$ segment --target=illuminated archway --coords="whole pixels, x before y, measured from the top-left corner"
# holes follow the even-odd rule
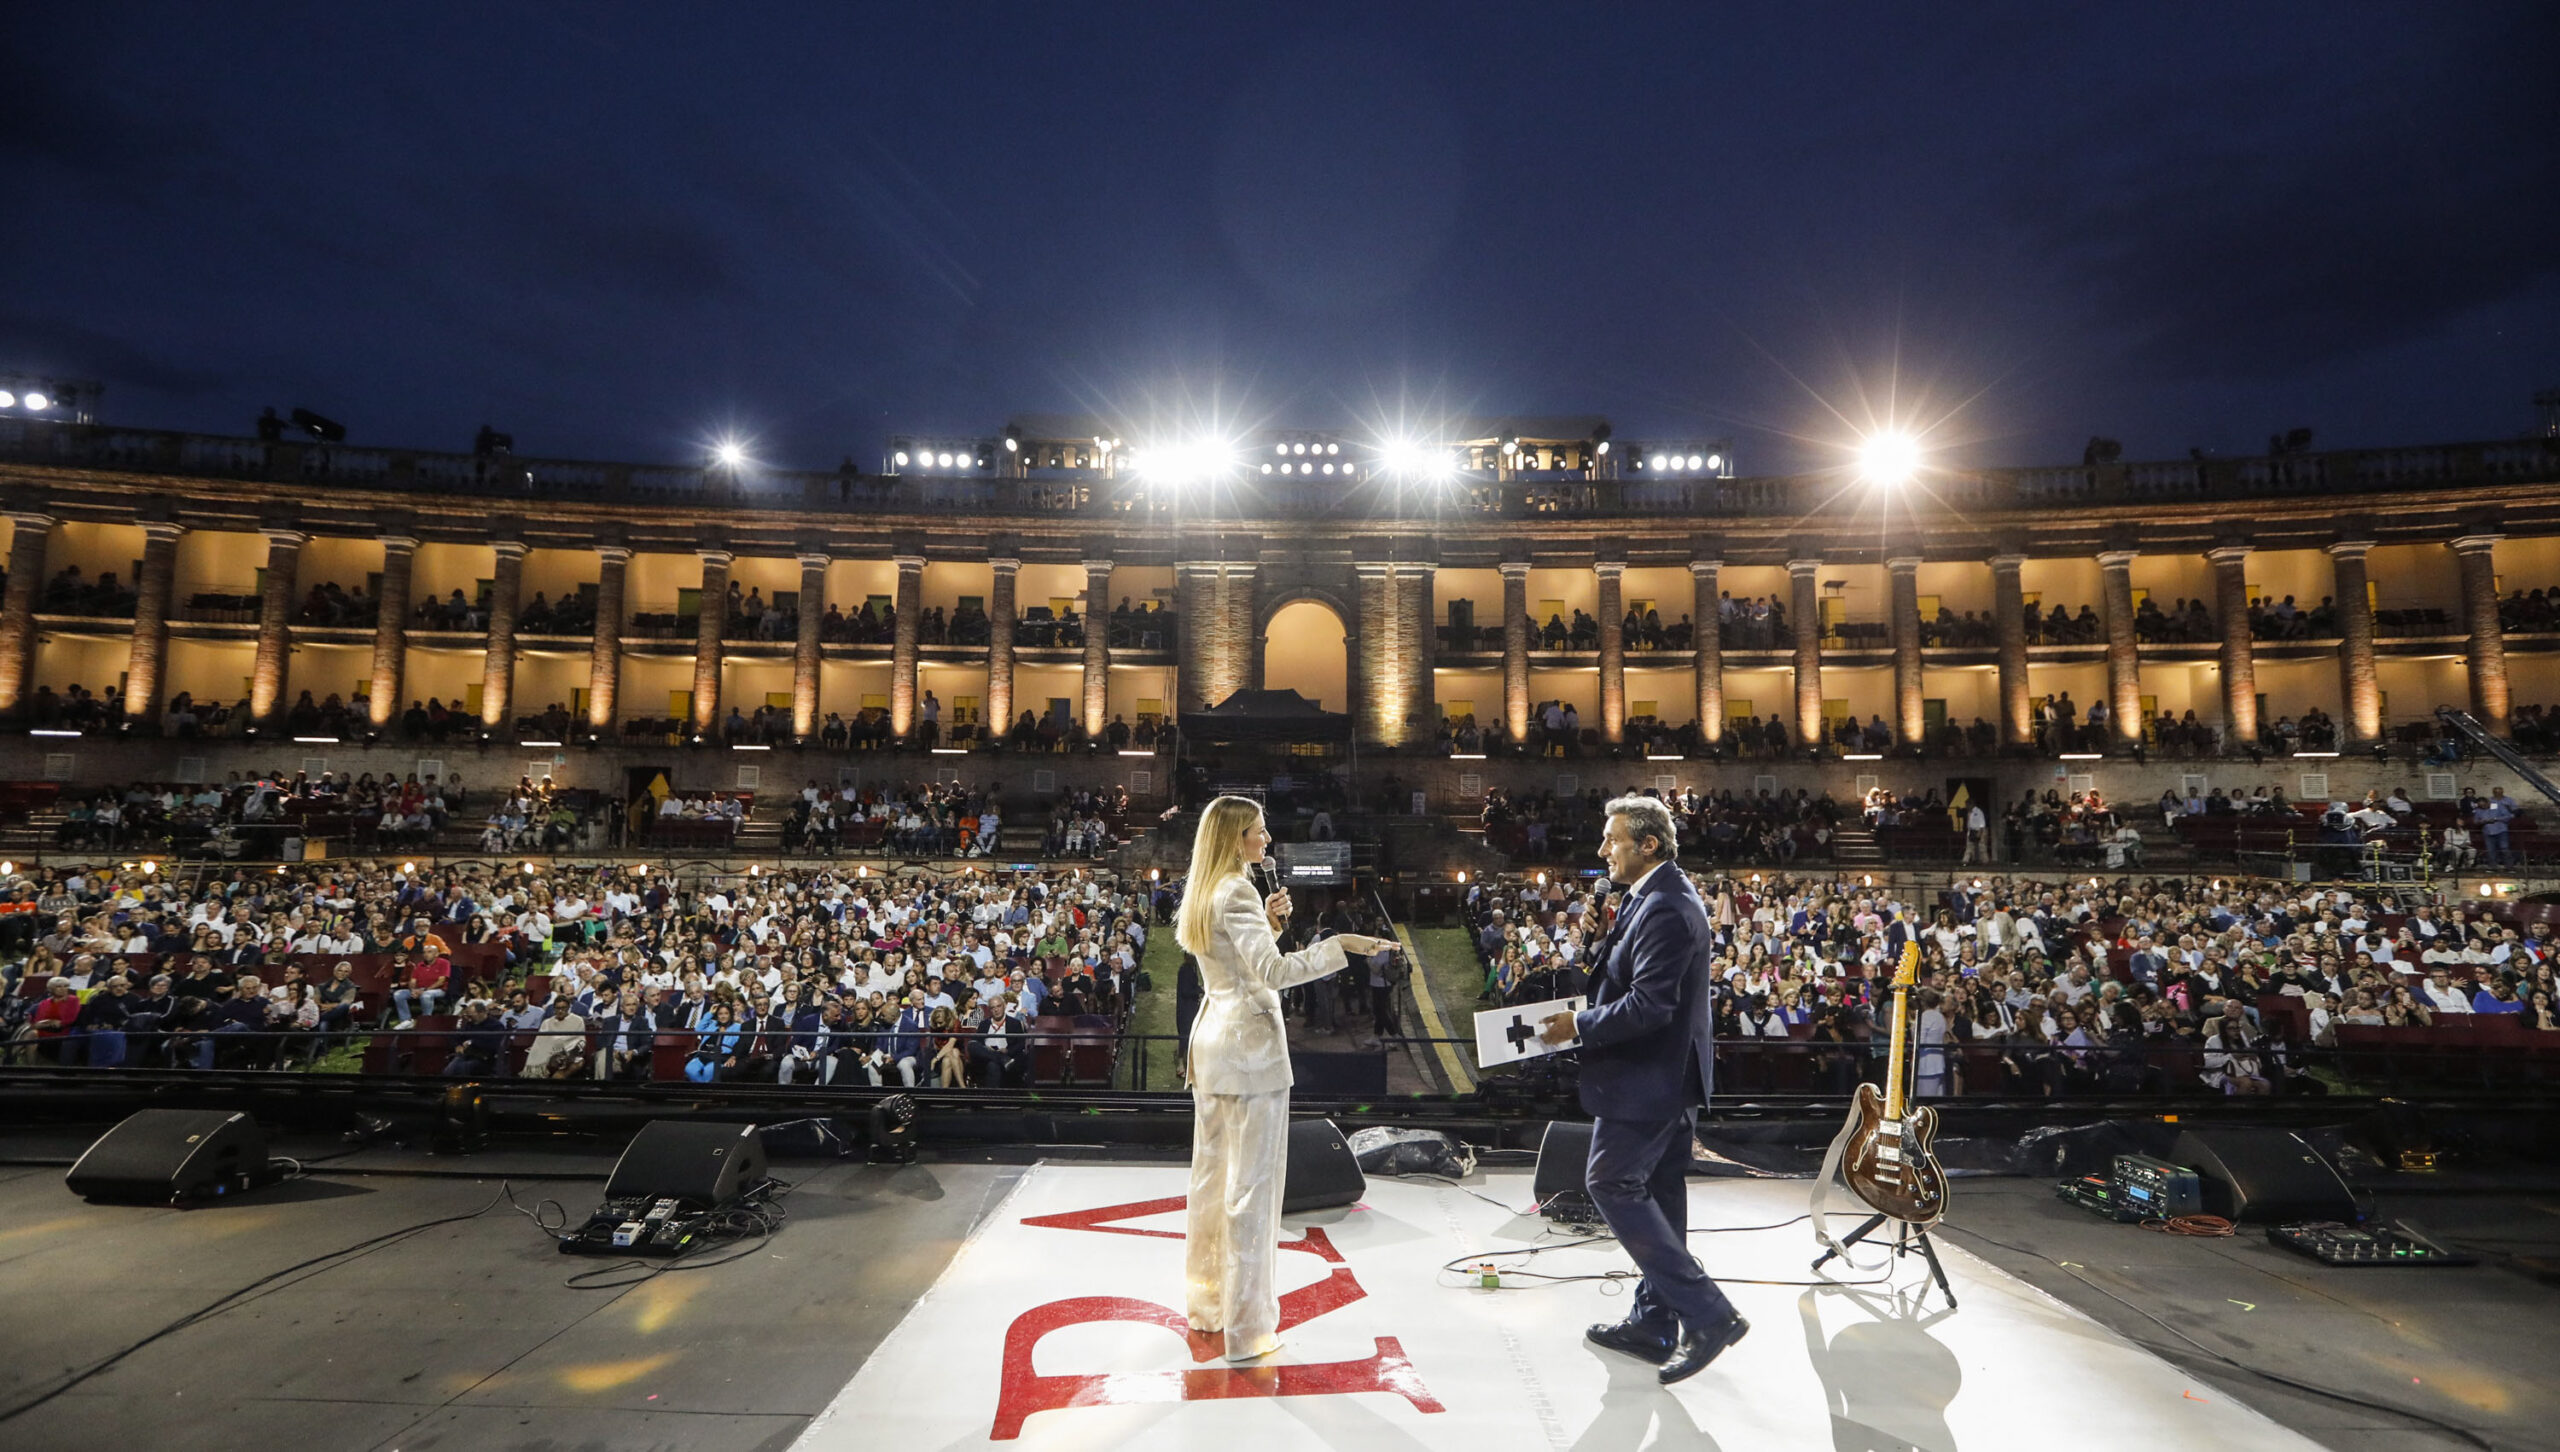
[[[1283,605],[1269,619],[1264,634],[1262,686],[1266,689],[1293,689],[1330,712],[1345,712],[1350,708],[1347,635],[1344,619],[1325,602],[1302,598]]]

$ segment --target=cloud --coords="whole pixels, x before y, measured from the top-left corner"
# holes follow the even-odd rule
[[[2144,378],[2270,378],[2427,335],[2455,315],[2514,296],[2560,272],[2560,85],[2553,85],[2560,27],[2546,6],[2419,50],[2384,51],[2366,70],[2331,72],[2307,56],[2289,56],[2258,75],[2159,88],[2042,148],[1997,204],[2066,290],[2083,302],[2096,331],[2123,339],[2122,364]]]
[[[0,355],[31,372],[102,380],[180,398],[206,397],[225,389],[232,381],[227,374],[174,363],[130,340],[59,319],[24,313],[0,312]]]

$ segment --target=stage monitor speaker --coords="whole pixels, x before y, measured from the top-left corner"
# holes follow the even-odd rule
[[[264,1133],[246,1112],[150,1109],[136,1112],[95,1141],[66,1174],[68,1188],[92,1201],[161,1205],[204,1201],[273,1181]]]
[[[1330,1119],[1294,1120],[1289,1127],[1281,1211],[1286,1215],[1355,1204],[1365,1192],[1366,1179],[1343,1135]]]
[[[2250,1128],[2182,1132],[2167,1158],[2172,1162],[2195,1169],[2200,1177],[2204,1212],[2236,1221],[2281,1222],[2304,1220],[2354,1221],[2358,1216],[2354,1196],[2336,1170],[2297,1134],[2284,1129]]]
[[[1599,1216],[1587,1190],[1587,1166],[1593,1129],[1589,1123],[1550,1121],[1542,1135],[1533,1180],[1533,1198],[1546,1216],[1584,1223],[1596,1222]]]
[[[645,1125],[616,1164],[604,1192],[607,1200],[672,1198],[706,1210],[738,1200],[767,1178],[767,1154],[755,1125],[678,1120],[654,1120]]]

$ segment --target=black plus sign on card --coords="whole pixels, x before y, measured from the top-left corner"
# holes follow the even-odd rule
[[[1521,1015],[1515,1014],[1510,1026],[1503,1030],[1504,1036],[1511,1044],[1515,1052],[1525,1052],[1524,1046],[1526,1041],[1536,1036],[1537,1031],[1526,1025]]]

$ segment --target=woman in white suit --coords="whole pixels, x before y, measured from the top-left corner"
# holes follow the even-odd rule
[[[1195,1103],[1195,1137],[1187,1217],[1187,1316],[1193,1330],[1224,1333],[1228,1361],[1248,1361],[1277,1351],[1278,1296],[1275,1289],[1278,1209],[1283,1180],[1291,1071],[1279,992],[1344,969],[1347,953],[1369,956],[1392,941],[1344,934],[1284,956],[1275,937],[1291,912],[1286,888],[1261,896],[1246,869],[1265,860],[1270,837],[1257,802],[1225,795],[1209,804],[1198,827],[1175,937],[1199,962],[1204,994],[1190,1040],[1188,1070]]]

